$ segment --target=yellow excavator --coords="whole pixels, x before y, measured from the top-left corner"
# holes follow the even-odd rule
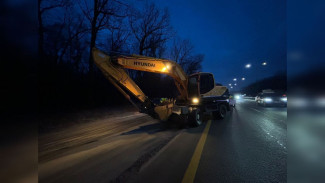
[[[136,55],[110,55],[103,52],[96,48],[92,48],[92,53],[94,61],[97,66],[111,83],[134,105],[139,108],[140,112],[144,112],[161,120],[168,120],[172,114],[179,115],[185,122],[192,126],[198,126],[202,124],[204,113],[211,113],[216,117],[223,119],[230,110],[229,103],[229,92],[227,88],[228,87],[216,85],[213,75],[214,74],[201,72],[187,76],[180,65],[173,61]],[[161,104],[155,104],[150,100],[130,77],[125,69],[129,69],[164,74],[173,78],[176,86],[180,94],[176,99],[168,100]],[[129,92],[140,101],[141,105],[139,106],[130,99]]]

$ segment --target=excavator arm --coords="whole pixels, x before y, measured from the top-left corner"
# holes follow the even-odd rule
[[[125,93],[121,86],[134,95],[138,99],[143,103],[148,103],[148,99],[147,97],[134,81],[133,81],[125,70],[125,69],[129,69],[150,72],[164,74],[171,76],[173,78],[182,98],[182,99],[186,100],[188,96],[187,89],[187,81],[188,77],[180,66],[175,62],[168,60],[134,55],[128,56],[123,55],[111,56],[108,55],[96,48],[92,48],[92,52],[95,64],[97,65],[109,81],[116,87],[131,101],[129,96]]]
[[[142,102],[145,102],[147,99],[146,95],[143,92],[129,76],[125,70],[117,65],[113,63],[111,57],[96,48],[93,48],[92,51],[94,62],[110,82],[115,86],[121,91],[120,85],[127,89],[129,91],[137,98]]]

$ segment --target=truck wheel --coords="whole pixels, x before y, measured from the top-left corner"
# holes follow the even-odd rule
[[[227,107],[223,104],[222,103],[219,107],[219,110],[214,112],[214,114],[215,118],[224,119],[226,116],[227,111]]]
[[[189,115],[189,120],[191,125],[195,127],[200,126],[202,123],[202,116],[203,118],[201,111],[200,113],[200,109],[195,109],[197,110],[193,110]]]
[[[185,128],[188,124],[188,115],[181,115],[179,116],[180,124],[180,128]]]

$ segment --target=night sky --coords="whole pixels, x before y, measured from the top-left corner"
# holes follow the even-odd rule
[[[203,65],[203,72],[212,72],[215,76],[216,82],[226,85],[235,82],[231,81],[234,77],[238,78],[245,77],[246,81],[241,81],[237,82],[239,88],[260,79],[271,76],[280,71],[286,71],[286,1],[280,0],[265,0],[251,1],[229,0],[207,0],[203,1],[197,0],[175,0],[171,1],[161,0],[155,0],[158,6],[168,8],[171,16],[171,23],[179,37],[186,39],[190,39],[194,45],[196,53],[201,53],[205,55],[205,59]],[[249,70],[243,66],[248,63],[253,64]],[[265,68],[261,64],[264,60],[269,64]]]

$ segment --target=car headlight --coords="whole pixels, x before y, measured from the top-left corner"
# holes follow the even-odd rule
[[[192,103],[197,104],[199,103],[199,99],[197,98],[193,98],[192,101]]]
[[[281,101],[287,102],[287,97],[284,97],[280,99],[283,100]]]
[[[240,99],[240,96],[239,95],[235,95],[235,99],[238,100]]]
[[[265,98],[264,101],[267,102],[272,102],[272,99],[270,98]]]

